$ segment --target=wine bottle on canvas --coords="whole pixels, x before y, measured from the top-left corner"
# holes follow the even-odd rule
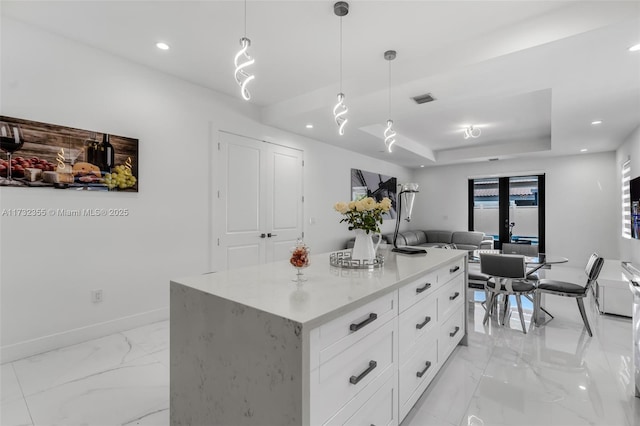
[[[99,146],[99,163],[98,165],[103,173],[110,173],[112,169],[115,165],[115,153],[114,149],[112,145],[109,141],[110,138],[108,134],[104,134],[102,142]]]
[[[100,151],[99,147],[100,143],[96,138],[96,134],[91,132],[90,138],[85,141],[84,146],[85,158],[85,162],[93,164],[97,166],[101,165],[100,154],[99,156]]]

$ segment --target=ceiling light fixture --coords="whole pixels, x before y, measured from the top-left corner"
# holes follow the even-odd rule
[[[596,121],[592,121],[591,124],[594,125],[598,125],[602,124],[602,121],[600,120],[594,120]]]
[[[628,48],[629,51],[632,52],[640,51],[640,44],[637,44]]]
[[[340,136],[344,135],[344,128],[348,121],[345,115],[348,111],[348,107],[344,103],[345,96],[342,92],[342,21],[342,17],[347,15],[349,11],[349,3],[341,1],[334,4],[334,12],[340,19],[340,91],[337,96],[338,101],[334,107],[333,110],[334,119],[338,127],[338,132]]]
[[[586,152],[589,150],[586,148],[584,148],[579,151],[581,152]]]
[[[384,143],[387,148],[388,152],[392,153],[392,146],[396,141],[395,137],[397,134],[393,128],[393,120],[389,117],[391,117],[391,61],[395,59],[396,55],[396,51],[392,50],[387,50],[389,51],[384,52],[384,59],[388,61],[389,65],[389,74],[388,107],[388,115],[387,126],[384,132]]]
[[[463,131],[464,133],[464,139],[473,138],[478,138],[481,134],[481,129],[472,125],[465,127]]]
[[[163,42],[157,42],[156,45],[157,48],[161,50],[168,50],[170,49],[169,45]]]
[[[307,123],[305,127],[308,129],[312,129],[314,127],[313,124],[309,123],[308,125]]]
[[[251,43],[250,39],[246,37],[246,0],[244,2],[244,36],[240,40],[241,48],[235,56],[234,60],[235,70],[235,79],[240,88],[243,99],[250,100],[251,96],[247,88],[247,84],[252,81],[255,77],[254,75],[248,73],[245,68],[255,63],[255,60],[248,55],[247,51]],[[242,57],[243,57],[243,62],[239,62]]]

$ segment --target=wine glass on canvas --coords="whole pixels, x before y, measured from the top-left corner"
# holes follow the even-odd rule
[[[7,174],[7,179],[5,184],[11,184],[15,182],[12,176],[12,154],[21,148],[24,143],[24,139],[21,128],[16,124],[4,122],[0,122],[0,150],[6,152],[8,161],[6,172]]]

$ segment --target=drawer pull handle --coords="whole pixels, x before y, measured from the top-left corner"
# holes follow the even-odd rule
[[[355,332],[377,319],[377,314],[373,313],[371,313],[368,318],[360,323],[356,324],[351,324],[350,326],[350,330]]]
[[[459,270],[460,268],[460,266],[456,266],[454,267],[449,270],[451,274],[452,273],[453,273]]]
[[[418,371],[416,374],[417,377],[419,378],[423,377],[423,376],[431,366],[431,362],[429,361],[426,362],[426,366],[422,371]]]
[[[459,292],[455,292],[454,294],[449,297],[449,300],[453,300],[457,298],[460,294]]]
[[[356,384],[377,367],[377,362],[373,360],[372,359],[369,363],[369,367],[359,375],[357,376],[351,376],[349,380],[350,383],[355,385]]]
[[[418,294],[423,292],[431,287],[431,283],[424,283],[426,284],[422,287],[416,288],[416,293],[418,293]]]
[[[453,332],[449,333],[450,337],[454,337],[460,329],[460,327],[456,326]]]
[[[418,329],[422,329],[425,325],[431,321],[431,317],[430,316],[426,316],[424,322],[420,323],[421,324],[416,324],[416,328]]]

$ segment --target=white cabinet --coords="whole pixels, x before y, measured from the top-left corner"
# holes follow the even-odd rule
[[[629,279],[625,274],[620,261],[618,260],[605,259],[597,281],[596,287],[597,299],[600,312],[605,313],[631,317],[633,309],[633,296],[629,291]]]
[[[465,272],[466,259],[463,258],[439,268],[410,284],[399,289],[400,310],[399,315],[399,348],[398,352],[399,366],[399,398],[400,422],[404,418],[431,381],[465,333],[464,301],[466,296],[465,287]]]
[[[465,334],[465,258],[440,267],[381,297],[310,331],[310,419],[312,425],[333,425],[356,424],[396,425],[404,418]]]
[[[171,374],[170,391],[172,424],[245,425],[398,425],[427,387],[461,339],[466,335],[465,318],[466,252],[434,249],[425,256],[413,257],[390,254],[384,269],[335,274],[329,267],[329,254],[314,255],[307,273],[310,281],[297,288],[290,282],[293,272],[287,261],[180,279],[171,283]]]
[[[395,350],[397,331],[396,318],[392,318],[380,327],[367,335],[342,352],[320,364],[318,368],[311,371],[310,395],[311,401],[311,424],[325,424],[342,407],[363,392],[367,394],[373,392],[383,384],[386,378],[394,373],[397,368],[395,361]],[[349,417],[351,413],[347,410],[342,416]],[[359,408],[358,404],[354,404],[353,411]]]

